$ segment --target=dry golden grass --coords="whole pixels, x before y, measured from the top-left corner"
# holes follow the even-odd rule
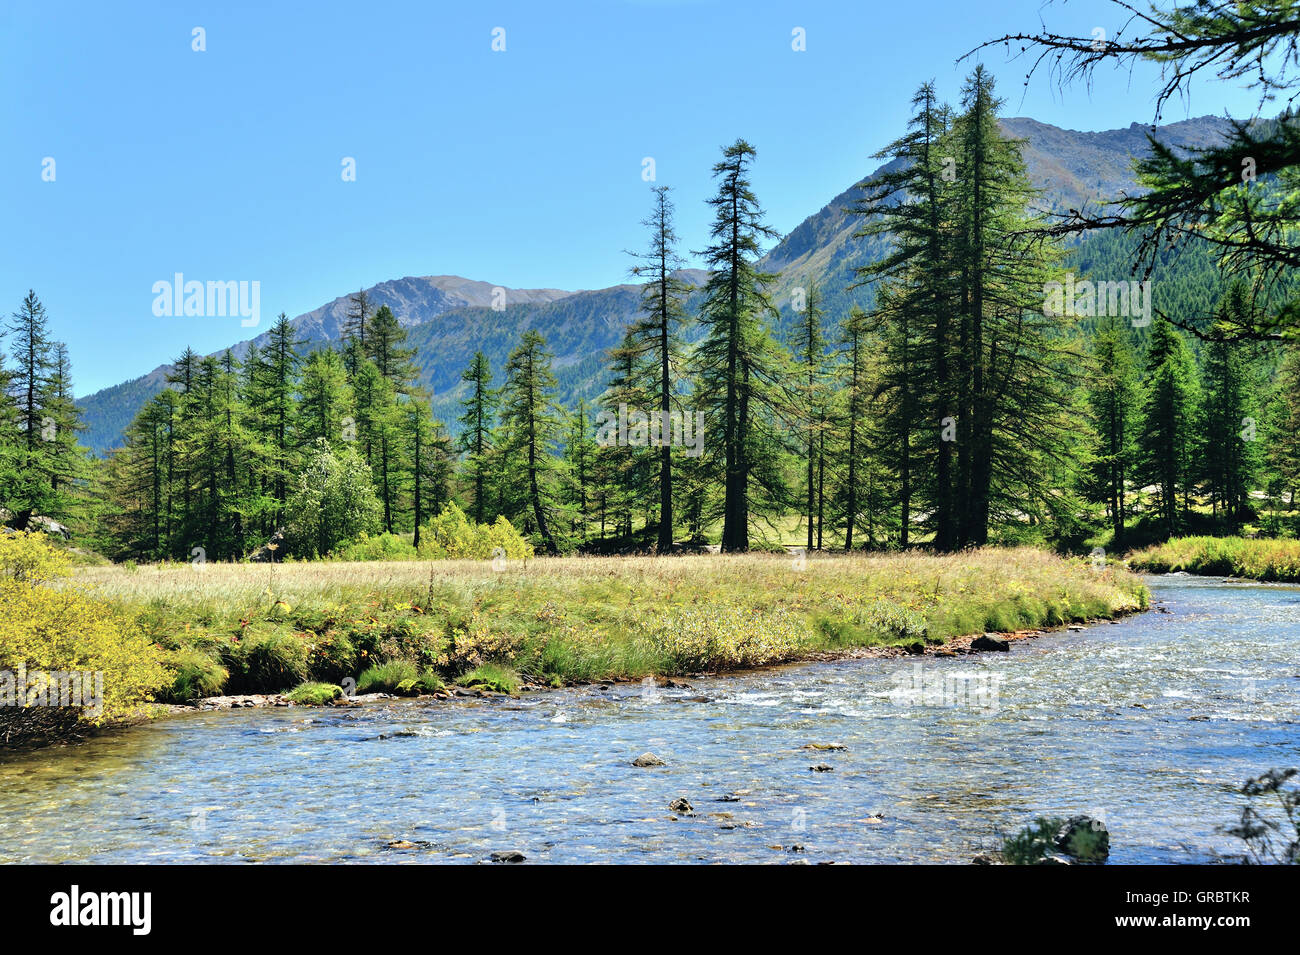
[[[937,643],[972,633],[1049,626],[1129,612],[1145,606],[1146,592],[1139,579],[1120,568],[1098,568],[1028,548],[993,549],[942,556],[919,553],[788,556],[767,554],[618,557],[533,558],[494,569],[491,561],[310,562],[269,565],[233,564],[89,567],[79,570],[72,585],[134,611],[146,632],[164,645],[202,649],[239,674],[246,649],[270,640],[276,654],[295,656],[297,641],[306,647],[306,672],[325,679],[323,656],[334,666],[354,652],[370,661],[414,657],[454,680],[462,670],[491,660],[551,682],[743,666],[797,659],[810,653],[872,644]]]
[[[307,562],[270,565],[212,563],[199,568],[186,564],[155,565],[132,570],[119,566],[83,568],[76,574],[76,584],[115,602],[161,604],[179,611],[196,604],[225,606],[230,612],[282,600],[294,607],[306,603],[345,603],[363,594],[377,597],[381,606],[450,595],[532,604],[541,599],[577,613],[588,603],[667,607],[719,601],[749,605],[755,609],[774,607],[827,612],[884,598],[918,609],[954,601],[997,604],[1027,600],[1061,604],[1063,617],[1131,610],[1141,605],[1144,592],[1138,580],[1115,568],[1099,569],[1026,547],[935,555],[922,553],[809,555],[805,560],[772,554],[545,558],[509,562],[497,571],[489,561],[377,562],[367,563]]]
[[[75,582],[112,599],[182,601],[216,599],[242,603],[260,598],[271,588],[278,598],[319,599],[347,591],[407,590],[450,585],[496,589],[547,587],[566,592],[615,579],[654,594],[669,595],[683,588],[693,591],[726,587],[756,593],[771,591],[789,596],[818,594],[840,589],[893,592],[966,590],[978,581],[982,589],[996,589],[999,582],[1011,585],[1055,580],[1064,587],[1075,583],[1087,589],[1120,580],[1113,571],[1098,573],[1089,565],[1030,548],[1008,548],[937,555],[926,553],[808,555],[803,561],[794,556],[769,554],[536,558],[510,561],[496,571],[490,561],[298,562],[267,564],[210,563],[197,567],[180,562],[129,569],[121,565],[79,568]]]

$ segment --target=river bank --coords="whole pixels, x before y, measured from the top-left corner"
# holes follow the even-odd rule
[[[1234,577],[1267,582],[1300,582],[1300,541],[1285,539],[1199,536],[1178,538],[1134,552],[1128,558],[1129,565],[1136,570],[1158,574],[1182,572],[1200,575]]]
[[[613,862],[885,862],[966,864],[1039,816],[1103,818],[1111,836],[1110,865],[1211,862],[1241,849],[1224,831],[1242,810],[1241,783],[1272,765],[1296,765],[1300,689],[1295,659],[1297,589],[1185,577],[1151,579],[1152,603],[1164,601],[1170,612],[1140,614],[1080,631],[1060,629],[1011,643],[1011,652],[837,659],[646,687],[637,683],[593,684],[509,697],[467,696],[455,702],[395,698],[349,707],[287,707],[197,712],[0,763],[0,814],[7,826],[0,862],[229,863],[265,862],[490,863],[494,853],[519,852],[529,864]],[[695,807],[691,816],[670,809],[679,798]],[[633,766],[647,752],[665,765]],[[994,691],[981,696],[960,690],[978,685]]]
[[[1147,593],[1141,579],[1123,569],[1021,548],[942,555],[700,555],[663,557],[563,558],[489,564],[479,561],[233,565],[85,568],[73,586],[123,608],[140,630],[171,654],[178,678],[161,700],[179,704],[206,697],[284,694],[307,680],[341,686],[350,695],[369,691],[438,693],[456,686],[510,691],[520,685],[561,686],[747,669],[804,660],[828,659],[867,649],[884,654],[958,653],[984,633],[1020,633],[1118,616],[1147,607]]]
[[[681,690],[693,689],[691,681],[710,680],[752,673],[779,673],[785,669],[812,663],[825,663],[854,660],[913,658],[949,658],[1009,651],[1017,643],[1061,632],[1077,633],[1086,630],[1085,624],[1073,623],[1062,627],[995,633],[989,632],[958,637],[937,646],[865,646],[839,650],[811,651],[803,657],[776,665],[687,674],[687,679],[675,679],[661,675],[640,679],[593,679],[566,684],[566,688],[587,686],[612,687],[638,682],[645,688]],[[452,686],[438,692],[405,694],[377,693],[342,695],[322,704],[302,704],[281,693],[207,697],[189,703],[165,705],[167,714],[263,708],[281,708],[315,705],[335,707],[358,706],[403,698],[421,701],[445,701],[504,697],[518,699],[521,693],[554,692],[562,688],[525,679],[514,694],[490,689]],[[1120,618],[1088,621],[1089,625],[1120,624]]]

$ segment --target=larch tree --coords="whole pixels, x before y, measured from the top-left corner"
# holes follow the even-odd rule
[[[695,351],[696,379],[708,420],[721,423],[724,479],[722,549],[725,553],[748,550],[751,482],[762,437],[756,425],[763,406],[773,407],[777,402],[774,392],[781,368],[764,317],[775,313],[764,286],[775,278],[757,269],[762,241],[779,237],[766,223],[748,175],[757,150],[742,139],[723,149],[723,158],[712,167],[718,191],[707,201],[715,214],[710,230],[711,243],[699,253],[711,271],[698,317],[706,335]]]
[[[510,446],[522,456],[525,472],[522,476],[527,489],[528,502],[537,531],[548,554],[557,555],[558,547],[547,518],[552,505],[550,479],[553,465],[551,451],[559,441],[561,423],[554,400],[556,381],[551,368],[552,359],[543,336],[534,330],[528,330],[523,335],[519,346],[510,353],[506,368],[506,377],[502,393],[502,417],[510,435]]]
[[[675,274],[683,263],[675,250],[678,239],[674,226],[674,210],[667,186],[654,187],[654,206],[651,214],[643,223],[650,231],[649,249],[641,255],[632,273],[644,281],[641,303],[642,314],[628,329],[629,346],[637,350],[640,358],[649,360],[653,369],[652,397],[659,416],[659,464],[658,487],[659,508],[657,546],[658,553],[668,553],[673,545],[673,450],[671,444],[670,417],[676,397],[676,369],[681,357],[680,329],[686,318],[684,302],[691,289]]]

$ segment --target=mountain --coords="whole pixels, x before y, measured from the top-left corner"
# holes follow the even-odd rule
[[[1037,207],[1048,212],[1063,212],[1114,198],[1136,187],[1131,166],[1133,158],[1149,153],[1148,131],[1161,142],[1183,149],[1207,146],[1222,140],[1229,123],[1220,117],[1207,116],[1154,128],[1136,123],[1126,128],[1099,132],[1066,130],[1027,118],[1001,119],[1002,132],[1010,138],[1023,140],[1022,154],[1030,181],[1042,192]],[[858,204],[863,194],[860,184],[853,184],[789,233],[763,260],[764,269],[782,275],[773,294],[776,301],[789,301],[789,290],[815,276],[822,287],[824,306],[830,312],[841,312],[854,302],[862,304],[865,296],[846,291],[854,280],[854,269],[876,260],[882,253],[883,238],[857,239],[852,236],[861,226],[861,218],[848,211]],[[891,162],[870,173],[866,181],[896,166]]]
[[[455,310],[491,307],[496,289],[500,288],[506,309],[516,306],[534,307],[556,302],[576,293],[555,289],[512,289],[454,276],[405,277],[380,283],[365,290],[374,307],[388,305],[403,326],[416,327]],[[102,390],[80,400],[86,426],[83,442],[99,455],[120,444],[122,434],[140,408],[164,387],[172,365],[162,365],[142,376]],[[337,341],[349,306],[350,292],[292,320],[300,338],[312,344]],[[260,346],[266,342],[269,331],[258,336],[232,345],[230,350],[241,359],[253,344]]]
[[[458,376],[476,349],[484,350],[498,375],[523,329],[541,330],[556,355],[555,366],[562,402],[597,396],[603,385],[605,351],[617,344],[627,323],[639,311],[639,286],[622,284],[600,290],[511,289],[455,276],[402,277],[365,290],[376,307],[387,304],[409,332],[423,384],[433,390],[435,411],[451,425],[461,388]],[[1031,180],[1041,191],[1041,206],[1060,212],[1110,198],[1135,188],[1130,162],[1148,151],[1147,134],[1181,149],[1219,142],[1228,126],[1225,119],[1207,116],[1153,128],[1142,124],[1100,132],[1067,130],[1024,117],[1002,119],[1005,134],[1024,141],[1022,151]],[[773,300],[789,316],[790,290],[814,279],[820,284],[827,315],[839,315],[852,304],[868,304],[866,290],[849,290],[856,269],[881,255],[884,239],[854,239],[861,220],[850,212],[863,192],[856,182],[798,225],[762,259],[761,267],[780,276],[771,292]],[[120,445],[122,433],[142,405],[166,385],[166,364],[138,378],[102,390],[81,400],[87,430],[83,440],[98,454]],[[337,343],[350,292],[292,320],[301,337],[311,344]],[[686,270],[682,276],[698,287],[708,278],[702,270]],[[231,346],[239,357],[266,335]],[[494,297],[504,294],[504,306],[494,310]],[[868,181],[888,166],[881,166],[866,177]]]

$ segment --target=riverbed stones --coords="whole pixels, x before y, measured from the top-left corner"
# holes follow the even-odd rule
[[[689,816],[694,815],[694,810],[692,804],[684,797],[679,797],[671,802],[669,806],[669,810],[675,813]]]
[[[829,772],[833,771],[833,767],[826,764],[817,764],[809,767],[810,771],[820,773]]]
[[[652,753],[647,752],[639,756],[631,762],[634,767],[643,768],[665,766],[667,763]]]
[[[526,857],[523,853],[516,850],[501,851],[493,852],[490,857],[492,862],[498,864],[518,864],[526,861]]]
[[[835,743],[808,743],[803,748],[805,749],[823,751],[843,751],[848,748],[843,744]]]
[[[1009,642],[993,634],[985,633],[971,642],[971,649],[978,651],[984,651],[1009,652]]]

